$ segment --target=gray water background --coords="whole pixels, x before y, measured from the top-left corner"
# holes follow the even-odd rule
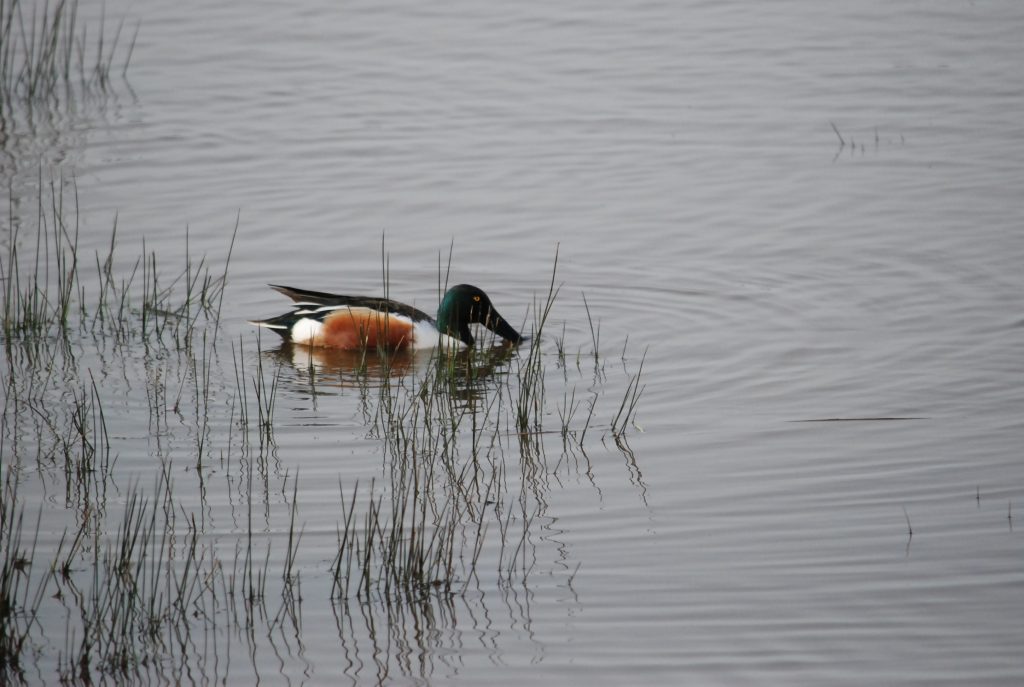
[[[105,251],[115,216],[126,270],[144,245],[170,264],[188,251],[223,261],[237,215],[239,227],[224,304],[223,334],[256,351],[247,318],[277,314],[285,304],[266,282],[351,293],[380,292],[382,235],[390,261],[390,296],[433,310],[439,261],[453,244],[452,281],[481,285],[508,318],[521,323],[548,282],[557,245],[561,291],[553,316],[571,351],[593,348],[582,293],[599,326],[610,382],[590,382],[586,365],[575,377],[581,387],[614,397],[646,351],[643,396],[630,442],[636,465],[613,448],[592,453],[593,475],[569,474],[549,485],[535,572],[522,590],[493,590],[463,602],[463,614],[435,626],[383,681],[442,684],[1019,684],[1024,678],[1024,551],[1015,515],[1024,508],[1024,81],[1024,6],[1014,2],[404,3],[185,2],[106,3],[106,15],[141,23],[127,79],[107,97],[15,125],[4,142],[3,174],[13,208],[1,220],[32,214],[39,175],[73,177],[80,203],[82,252]],[[382,469],[350,394],[311,402],[295,369],[286,368],[276,419],[279,471],[301,477],[305,584],[315,590],[333,553],[338,481],[368,480]],[[237,652],[224,672],[230,681],[377,682],[365,643],[347,651],[322,598],[305,607],[301,650]],[[128,385],[118,421],[120,482],[152,483],[154,464],[145,403]],[[66,524],[56,502],[43,521],[55,537]],[[100,3],[81,3],[83,18],[98,22]]]

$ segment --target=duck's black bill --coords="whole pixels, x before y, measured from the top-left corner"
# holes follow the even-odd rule
[[[492,310],[484,325],[503,338],[515,344],[521,343],[523,337],[504,320],[497,312]]]

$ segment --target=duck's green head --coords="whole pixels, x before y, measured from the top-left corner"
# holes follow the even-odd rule
[[[523,339],[500,315],[492,304],[488,296],[479,288],[464,283],[450,288],[445,295],[438,310],[437,324],[440,331],[461,340],[468,345],[472,345],[474,341],[469,328],[469,324],[478,323],[483,325],[505,339],[518,345]]]

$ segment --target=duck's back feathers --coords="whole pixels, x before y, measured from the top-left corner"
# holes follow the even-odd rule
[[[331,312],[343,308],[364,308],[384,313],[391,313],[405,316],[414,322],[423,321],[434,322],[433,318],[421,310],[397,301],[375,297],[341,295],[270,284],[271,288],[292,299],[295,303],[296,310],[292,313],[321,319]]]

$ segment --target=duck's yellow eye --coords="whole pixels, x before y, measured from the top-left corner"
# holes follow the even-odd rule
[[[479,302],[480,301],[480,297],[479,295],[475,295],[474,294],[473,299],[475,302]]]

